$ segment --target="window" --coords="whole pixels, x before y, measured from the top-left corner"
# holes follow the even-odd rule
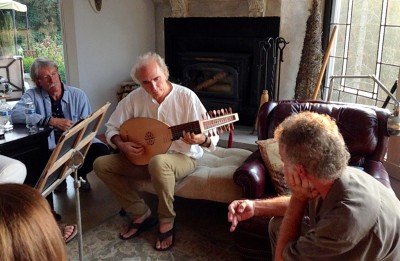
[[[329,62],[327,66],[324,88],[324,98],[326,98],[329,85],[329,77],[333,75],[373,75],[395,95],[400,96],[395,84],[400,72],[400,15],[400,0],[326,0],[325,19],[329,23],[324,26],[331,31],[333,26],[337,25],[337,34],[331,50]],[[364,78],[356,78],[354,79],[338,79],[334,81],[332,96],[332,100],[372,105],[385,108],[385,103],[389,96],[371,80]],[[399,145],[399,137],[392,137],[390,143],[387,158],[396,164],[400,170]],[[393,110],[393,103],[392,99],[386,108]],[[400,173],[399,169],[395,173]]]
[[[394,85],[399,73],[400,63],[400,16],[397,15],[400,11],[400,1],[396,0],[332,0],[331,3],[331,10],[330,27],[337,26],[337,35],[331,52],[331,56],[327,68],[327,79],[332,75],[375,75],[389,90]],[[342,79],[335,81],[334,90],[332,99],[347,102],[362,103],[382,107],[388,95],[372,81],[367,79]],[[326,81],[325,88],[328,88],[329,81]]]
[[[35,58],[42,56],[53,60],[58,64],[61,80],[65,82],[65,68],[63,54],[63,46],[60,15],[60,7],[59,0],[17,0],[18,3],[25,7],[26,11],[11,7],[0,10],[0,44],[1,42],[0,56],[21,56],[23,60],[24,72],[29,74],[30,67]]]

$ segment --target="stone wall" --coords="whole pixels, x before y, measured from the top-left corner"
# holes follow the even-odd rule
[[[312,0],[152,0],[155,4],[156,20],[156,50],[164,56],[163,17],[242,17],[277,16],[281,17],[280,32],[280,36],[289,42],[284,51],[280,80],[280,95],[279,99],[292,99],[294,96],[294,88],[296,80],[303,44],[307,19],[309,15],[309,9],[311,8]]]

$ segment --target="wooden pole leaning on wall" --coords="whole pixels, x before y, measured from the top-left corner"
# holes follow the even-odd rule
[[[323,62],[318,78],[317,83],[314,89],[314,94],[313,92],[312,100],[316,100],[320,87],[322,81],[323,75],[324,75],[328,60],[329,60],[330,51],[334,41],[336,34],[337,27],[336,24],[333,28],[330,40],[326,51],[324,57]]]

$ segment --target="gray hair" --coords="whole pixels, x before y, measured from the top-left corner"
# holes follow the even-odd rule
[[[287,160],[293,164],[299,164],[303,166],[309,174],[318,178],[328,180],[334,180],[340,177],[348,163],[350,156],[342,136],[337,126],[336,122],[327,115],[308,111],[304,111],[290,116],[283,121],[277,128],[274,133],[274,137],[280,144],[285,145]]]
[[[168,80],[169,76],[169,71],[167,66],[164,60],[161,56],[156,53],[150,52],[148,52],[138,57],[136,64],[132,67],[131,72],[130,74],[132,78],[136,83],[140,84],[140,82],[137,76],[138,76],[138,71],[145,66],[151,61],[155,61],[159,66]]]
[[[32,63],[30,71],[30,76],[32,81],[36,83],[37,82],[39,77],[39,73],[42,68],[53,67],[51,68],[56,68],[58,72],[58,68],[57,64],[53,61],[49,59],[43,57],[39,57]]]

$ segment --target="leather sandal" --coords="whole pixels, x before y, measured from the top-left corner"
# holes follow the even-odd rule
[[[155,245],[154,244],[154,249],[158,251],[166,251],[172,248],[175,242],[175,232],[176,228],[175,223],[174,223],[173,227],[169,230],[163,233],[159,232],[157,237],[159,242],[161,243],[166,239],[171,236],[172,236],[172,241],[170,245],[166,248],[165,249],[159,248],[156,247],[157,241]]]
[[[145,219],[142,223],[134,223],[133,221],[130,223],[129,223],[127,231],[124,234],[128,233],[131,229],[137,229],[137,231],[133,234],[127,237],[125,237],[121,234],[119,234],[119,238],[123,240],[127,240],[138,236],[143,232],[147,230],[156,225],[157,225],[158,221],[158,220],[156,217],[150,216],[149,217]]]

